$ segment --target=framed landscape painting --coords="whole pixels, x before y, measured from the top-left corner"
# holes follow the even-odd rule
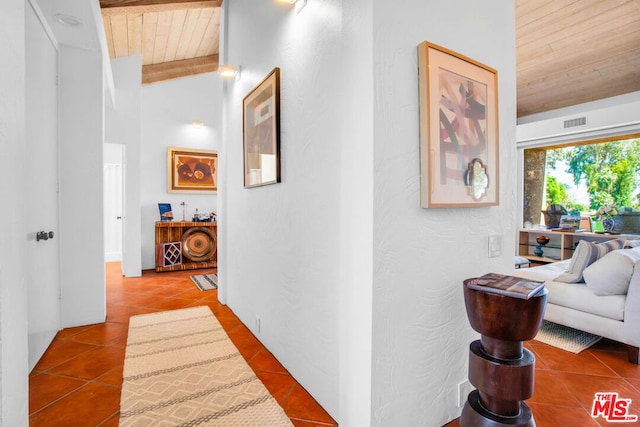
[[[497,71],[467,57],[428,42],[422,42],[418,48],[419,74],[420,129],[421,207],[428,208],[491,206],[499,204],[499,164]]]
[[[217,151],[173,147],[169,147],[167,152],[168,178],[168,193],[213,193],[217,192],[217,181],[218,155]]]
[[[270,74],[251,91],[243,100],[243,131],[244,153],[244,187],[248,188],[271,184],[280,182],[280,68],[275,68]]]

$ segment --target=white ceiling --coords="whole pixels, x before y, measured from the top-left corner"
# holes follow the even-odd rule
[[[59,44],[70,46],[86,50],[98,50],[100,45],[98,28],[102,28],[102,22],[95,19],[100,16],[99,4],[96,1],[60,0],[34,0],[31,2],[34,7],[39,8],[46,19],[49,26]],[[60,19],[64,17],[76,18],[80,23],[78,26],[71,26],[63,24]]]

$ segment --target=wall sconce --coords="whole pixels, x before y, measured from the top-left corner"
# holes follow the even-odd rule
[[[238,80],[240,75],[240,67],[237,69],[232,66],[228,65],[225,65],[218,68],[218,74],[225,79],[234,79]]]
[[[192,126],[196,129],[200,129],[204,127],[204,123],[200,120],[195,120],[192,122]]]
[[[281,2],[291,4],[295,4],[295,7],[296,13],[300,13],[301,10],[306,6],[307,2],[307,0],[278,0]]]

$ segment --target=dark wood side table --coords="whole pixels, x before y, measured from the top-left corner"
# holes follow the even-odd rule
[[[534,391],[535,357],[531,352],[523,347],[523,341],[534,338],[542,324],[548,291],[544,289],[528,300],[490,293],[469,288],[467,284],[474,279],[467,279],[463,285],[466,311],[472,328],[481,334],[481,339],[470,343],[469,360],[469,380],[476,389],[469,394],[460,418],[460,427],[477,427],[520,426],[535,427],[533,413],[524,401],[532,396]]]

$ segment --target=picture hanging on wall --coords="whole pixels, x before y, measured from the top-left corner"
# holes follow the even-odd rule
[[[418,48],[419,74],[420,129],[421,207],[426,208],[493,206],[499,204],[499,160],[497,71],[472,59],[428,42],[422,42]]]
[[[217,192],[217,180],[218,158],[217,151],[172,147],[168,147],[168,193],[213,193]]]
[[[269,73],[270,74],[243,98],[243,130],[244,152],[244,187],[248,188],[277,183],[281,181],[280,176],[280,68],[276,68]]]

